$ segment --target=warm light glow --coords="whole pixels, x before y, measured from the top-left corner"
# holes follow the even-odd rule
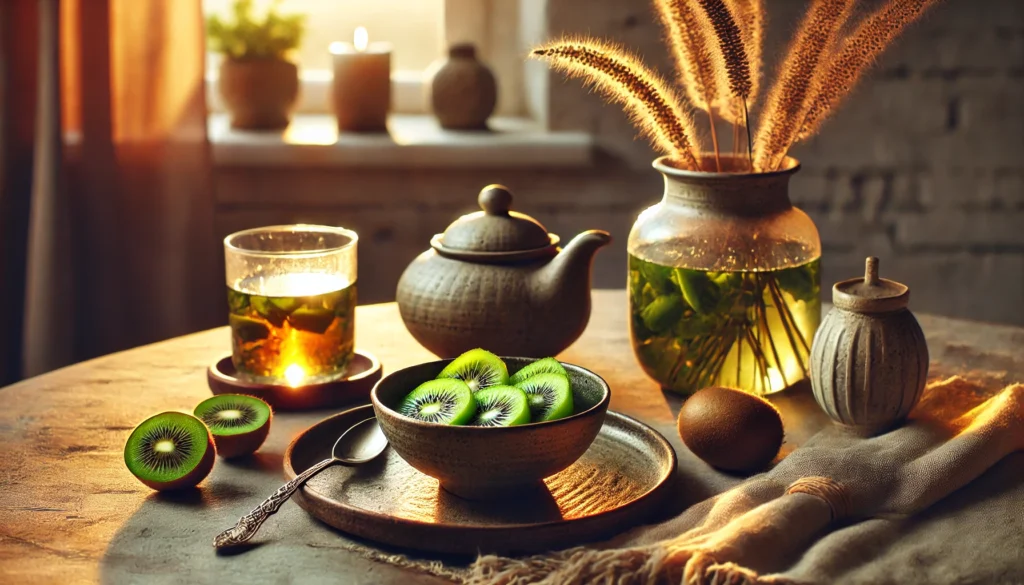
[[[339,55],[345,53],[345,43],[336,41],[329,44],[328,50],[332,54]]]
[[[175,451],[175,447],[173,441],[168,439],[164,439],[156,442],[153,446],[153,451],[160,453],[171,453]]]
[[[294,388],[300,386],[306,376],[304,368],[298,364],[292,364],[288,366],[284,372],[284,376],[289,386]]]
[[[368,30],[364,27],[360,26],[355,29],[354,36],[354,46],[357,51],[362,52],[366,50],[369,44],[368,37]]]

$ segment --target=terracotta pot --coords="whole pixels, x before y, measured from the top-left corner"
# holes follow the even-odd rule
[[[558,248],[559,238],[530,217],[511,211],[512,195],[501,185],[491,185],[483,190],[478,199],[483,211],[464,216],[432,239],[430,247],[410,264],[400,278],[396,298],[403,321],[410,333],[429,350],[442,357],[454,357],[473,348],[482,347],[500,355],[543,357],[556,355],[576,340],[586,327],[590,316],[590,282],[592,261],[596,251],[612,240],[607,232],[592,230],[581,233],[562,249]]]
[[[430,87],[432,108],[442,128],[457,130],[487,129],[486,121],[495,109],[497,98],[497,86],[495,78],[489,68],[477,59],[475,46],[469,44],[457,44],[450,47],[448,59],[435,70]]]
[[[392,448],[414,468],[438,480],[447,491],[469,499],[483,499],[501,496],[540,486],[540,480],[567,468],[584,454],[602,427],[610,399],[610,388],[600,376],[581,367],[563,363],[572,385],[576,414],[559,420],[508,427],[455,426],[418,421],[398,414],[394,409],[409,392],[424,381],[434,379],[451,360],[441,360],[401,369],[383,378],[373,389],[371,397],[376,417]],[[521,358],[503,358],[511,375],[534,360]]]
[[[288,125],[291,111],[297,100],[299,88],[297,65],[287,61],[276,59],[225,59],[220,68],[218,87],[231,117],[231,126],[236,129],[257,130],[271,130],[282,129]]]
[[[833,308],[824,319],[813,342],[811,360],[811,383],[816,401],[835,422],[867,435],[877,434],[896,426],[909,414],[920,398],[926,382],[929,365],[929,353],[921,327],[908,308],[909,288],[900,283],[878,277],[877,258],[867,258],[865,277],[838,282],[833,288]]]

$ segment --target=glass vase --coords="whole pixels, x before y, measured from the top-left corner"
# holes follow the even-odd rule
[[[630,332],[634,352],[645,372],[665,389],[686,395],[708,386],[727,386],[762,395],[780,391],[807,377],[810,345],[821,318],[820,283],[820,238],[812,220],[789,202],[788,183],[800,164],[789,157],[779,171],[764,173],[690,171],[673,167],[665,156],[654,161],[654,168],[664,176],[665,186],[663,200],[639,214],[628,239]],[[744,159],[722,158],[723,169],[747,167]]]

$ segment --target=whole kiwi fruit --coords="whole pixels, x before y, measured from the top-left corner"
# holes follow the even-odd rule
[[[680,411],[678,421],[678,431],[683,441],[692,452],[713,467],[727,471],[744,473],[762,469],[770,463],[777,454],[783,441],[784,431],[781,417],[777,409],[764,399],[739,390],[723,387],[708,387],[697,392],[687,399]]]

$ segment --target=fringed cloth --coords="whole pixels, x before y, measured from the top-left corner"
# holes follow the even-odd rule
[[[424,566],[426,572],[470,585],[577,585],[599,583],[614,585],[667,584],[704,585],[792,583],[778,574],[800,559],[834,523],[851,524],[874,518],[901,519],[918,513],[975,479],[1012,452],[1024,450],[1024,385],[1016,384],[981,402],[979,388],[957,377],[931,384],[907,425],[877,437],[862,438],[839,427],[827,427],[769,471],[749,479],[734,488],[689,508],[681,515],[656,526],[640,527],[610,543],[517,559],[483,555],[464,572]],[[651,543],[651,534],[663,536]]]

